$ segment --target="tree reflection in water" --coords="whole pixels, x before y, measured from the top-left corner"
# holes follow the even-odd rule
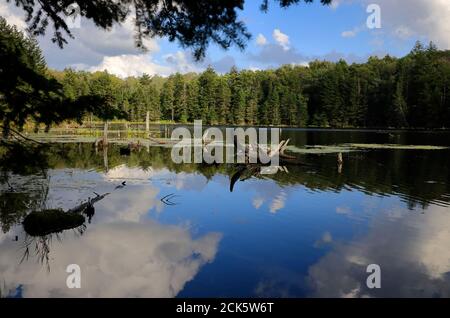
[[[155,170],[166,169],[172,172],[198,173],[209,179],[218,174],[228,175],[230,179],[230,190],[233,190],[237,181],[245,181],[252,177],[272,179],[282,186],[300,184],[312,190],[337,191],[348,188],[361,189],[369,193],[400,195],[411,208],[418,204],[424,206],[431,202],[439,204],[448,204],[450,188],[447,178],[450,174],[447,151],[428,151],[424,157],[424,152],[411,150],[407,151],[364,151],[345,154],[345,170],[336,169],[336,155],[302,155],[302,165],[283,163],[288,169],[289,173],[279,173],[261,176],[257,165],[237,165],[176,164],[171,160],[170,149],[159,147],[151,147],[144,151],[133,151],[130,156],[120,156],[120,148],[112,144],[96,155],[91,144],[87,143],[58,144],[49,146],[16,144],[0,147],[0,193],[1,199],[0,208],[2,228],[5,233],[11,224],[18,223],[28,213],[45,201],[43,197],[48,189],[47,170],[52,168],[93,169],[101,172],[123,164],[147,170],[151,167]]]
[[[287,168],[281,173],[261,175],[259,165],[241,165],[175,164],[170,157],[170,149],[162,147],[150,147],[145,151],[133,151],[130,156],[120,156],[120,147],[112,144],[97,155],[90,143],[63,143],[49,146],[12,144],[0,146],[0,220],[3,232],[7,232],[11,225],[20,223],[27,214],[34,210],[45,209],[45,195],[48,189],[47,169],[62,168],[104,171],[124,164],[129,167],[138,167],[145,171],[151,168],[155,170],[166,169],[175,173],[197,173],[209,179],[218,174],[230,176],[230,191],[234,190],[237,181],[245,181],[252,177],[269,179],[274,181],[281,186],[289,186],[300,184],[314,191],[340,191],[344,189],[353,188],[370,193],[386,195],[398,195],[412,208],[417,205],[424,207],[431,202],[440,205],[447,205],[450,200],[450,184],[446,182],[450,172],[448,151],[424,152],[411,150],[407,151],[398,150],[392,151],[364,151],[345,154],[345,169],[336,168],[336,155],[302,155],[302,164],[284,162],[280,163]]]

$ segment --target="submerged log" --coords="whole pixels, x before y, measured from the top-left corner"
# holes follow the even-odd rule
[[[101,200],[105,197],[111,193],[106,193],[102,195],[100,195],[96,194],[96,197],[92,199],[89,198],[88,201],[78,206],[67,211],[67,213],[81,213],[90,205],[92,205]]]
[[[87,202],[81,204],[72,209],[65,211],[61,209],[48,209],[40,211],[34,211],[26,216],[22,224],[26,233],[31,236],[43,236],[64,231],[65,230],[74,229],[82,226],[85,222],[85,218],[83,214],[86,210],[93,209],[93,204],[101,200],[110,193],[106,193],[102,195],[98,195],[92,199],[89,198]]]
[[[60,209],[48,209],[50,210],[36,211],[32,212],[26,216],[23,222],[23,226],[26,233],[31,236],[43,236],[64,231],[64,230],[73,229],[78,227],[84,224],[85,220],[84,216],[82,214],[72,213],[67,213]]]
[[[161,145],[166,144],[168,143],[165,141],[159,140],[154,138],[149,135],[148,134],[148,139],[151,141]]]

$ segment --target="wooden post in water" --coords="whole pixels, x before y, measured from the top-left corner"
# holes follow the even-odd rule
[[[146,132],[148,136],[149,130],[150,126],[149,128],[150,113],[148,110],[146,113]]]
[[[108,121],[105,121],[104,124],[103,139],[103,146],[106,146],[108,142],[107,138],[108,130]]]
[[[342,173],[343,161],[343,157],[341,152],[339,152],[337,156],[338,166],[338,172],[339,174]]]
[[[105,147],[103,149],[103,154],[104,168],[105,172],[108,172],[109,171],[108,158],[108,149],[109,148]]]

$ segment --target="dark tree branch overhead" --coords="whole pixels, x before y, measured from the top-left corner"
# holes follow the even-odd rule
[[[242,50],[251,36],[243,22],[238,20],[237,10],[243,10],[245,0],[120,0],[114,1],[100,0],[96,1],[88,0],[5,0],[9,2],[13,2],[26,12],[29,30],[35,35],[41,35],[45,33],[49,24],[53,25],[54,32],[52,40],[62,48],[67,42],[66,37],[74,38],[64,19],[71,14],[70,9],[72,4],[76,3],[80,8],[80,15],[94,22],[99,28],[108,29],[114,25],[123,23],[128,15],[134,14],[136,29],[136,43],[138,47],[144,48],[143,39],[147,37],[167,36],[170,41],[177,41],[184,47],[193,49],[195,58],[200,59],[204,57],[206,49],[211,41],[226,49],[233,45],[235,45]],[[273,0],[284,8],[302,2],[301,0]],[[261,11],[267,11],[269,7],[269,0],[262,0]],[[330,4],[333,0],[319,0],[324,5]],[[302,0],[306,3],[310,3],[315,0]]]

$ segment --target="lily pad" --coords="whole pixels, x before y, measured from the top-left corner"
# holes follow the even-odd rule
[[[449,149],[449,147],[440,146],[426,145],[411,145],[391,144],[347,144],[345,145],[352,148],[367,149],[388,149],[409,150],[442,150]]]
[[[290,146],[286,147],[286,150],[292,152],[292,153],[307,154],[324,154],[345,153],[354,151],[358,151],[358,149],[352,149],[351,147],[345,146],[338,146],[334,145],[330,146],[325,145],[307,146],[303,148],[295,147],[297,146]]]

